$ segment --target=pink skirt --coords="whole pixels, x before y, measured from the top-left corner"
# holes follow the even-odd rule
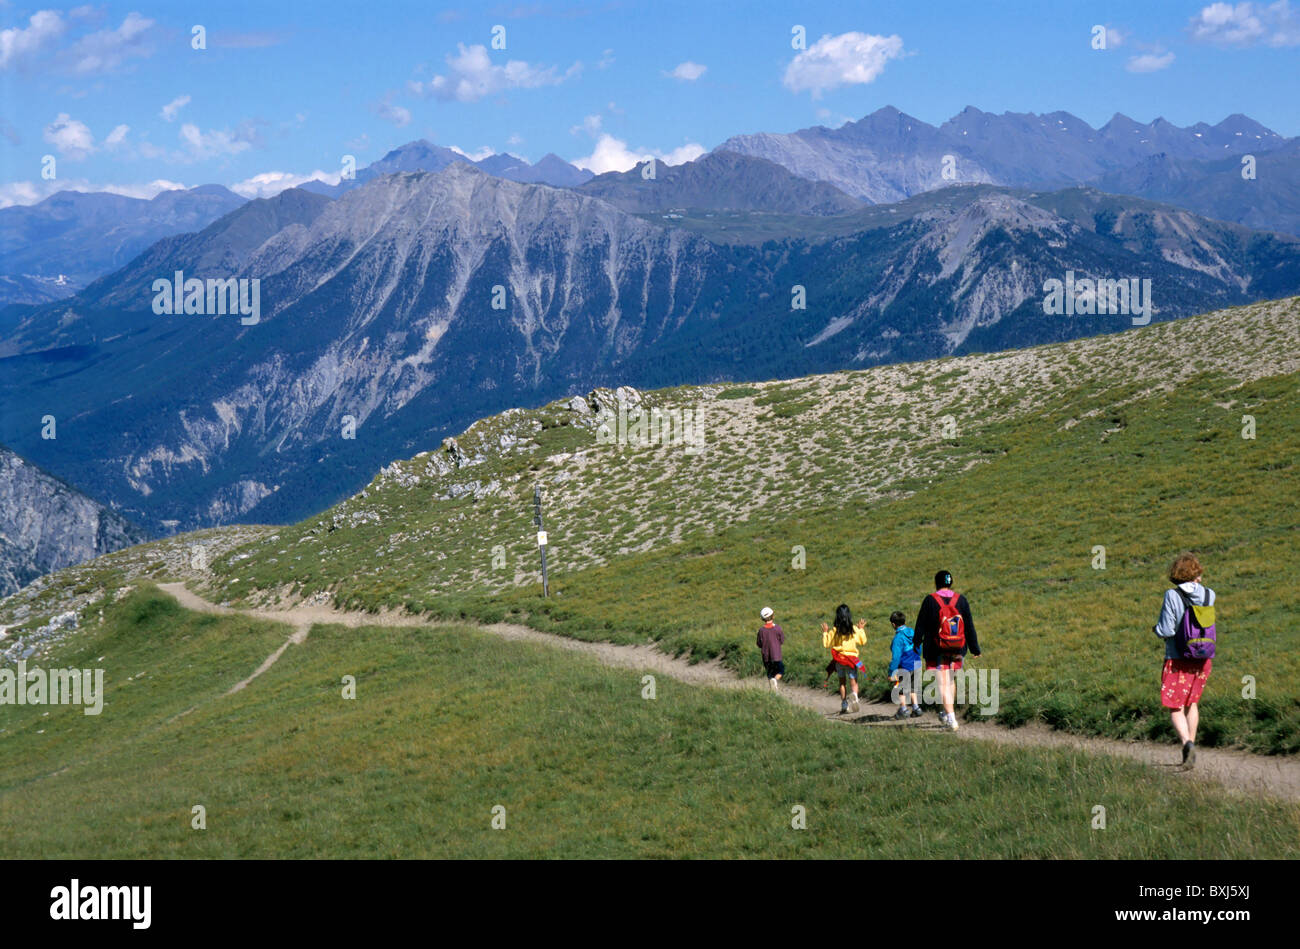
[[[1161,698],[1163,706],[1170,709],[1179,709],[1198,703],[1212,666],[1212,659],[1166,659],[1163,667],[1161,683]]]

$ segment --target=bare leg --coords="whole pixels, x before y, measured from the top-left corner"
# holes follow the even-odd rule
[[[1189,730],[1187,716],[1184,709],[1176,709],[1171,711],[1171,721],[1179,737],[1180,743],[1185,743],[1192,740]]]
[[[1192,703],[1185,708],[1186,727],[1188,734],[1187,740],[1195,742],[1199,718],[1198,703]]]
[[[945,711],[950,716],[954,716],[955,688],[955,683],[953,679],[952,669],[939,669],[941,697]]]

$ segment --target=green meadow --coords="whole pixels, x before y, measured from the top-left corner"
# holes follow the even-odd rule
[[[236,617],[194,614],[147,584],[105,609],[105,618],[50,660],[66,666],[98,663],[108,671],[104,712],[96,718],[73,708],[0,708],[0,856],[8,858],[251,858],[255,857],[646,858],[718,857],[1293,858],[1300,852],[1300,808],[1187,785],[1129,761],[1060,750],[1011,748],[907,730],[832,725],[767,693],[708,689],[659,678],[654,699],[643,699],[641,676],[538,645],[510,645],[470,627],[320,627],[241,693],[223,694],[287,636],[288,627]],[[194,805],[205,808],[206,830],[192,828]],[[343,697],[343,677],[355,676],[355,699]],[[1106,827],[1093,829],[1096,806],[1105,807]]]
[[[1031,350],[740,386],[685,387],[646,394],[646,404],[707,408],[707,447],[695,456],[677,446],[601,447],[582,418],[558,404],[486,419],[459,438],[458,456],[446,449],[393,465],[360,494],[321,515],[250,542],[196,580],[212,599],[273,606],[282,596],[324,594],[348,609],[399,609],[451,620],[513,621],[583,639],[631,643],[652,640],[671,653],[719,658],[742,676],[761,671],[753,639],[759,607],[773,605],[789,637],[786,659],[792,681],[819,685],[825,660],[818,629],[843,601],[868,623],[868,691],[884,692],[892,610],[913,619],[937,569],[950,569],[972,605],[984,654],[975,664],[999,671],[998,720],[1011,726],[1036,721],[1079,734],[1172,741],[1175,734],[1157,698],[1163,647],[1153,634],[1171,558],[1184,549],[1197,552],[1219,597],[1220,653],[1203,700],[1199,743],[1283,755],[1300,750],[1300,670],[1291,575],[1300,559],[1300,525],[1294,497],[1300,446],[1300,364],[1288,344],[1300,319],[1300,300],[1295,298]],[[546,484],[552,597],[543,599],[532,537],[532,486]]]
[[[1174,734],[1157,692],[1163,647],[1150,630],[1157,619],[1169,562],[1181,549],[1197,550],[1219,599],[1220,652],[1203,701],[1199,742],[1280,754],[1300,750],[1300,655],[1295,651],[1296,615],[1288,578],[1300,557],[1300,528],[1295,498],[1300,422],[1296,375],[1268,378],[1234,389],[1206,374],[1166,395],[1097,414],[1062,431],[1063,416],[1096,409],[1084,400],[1036,419],[994,426],[980,435],[979,447],[991,460],[955,477],[941,478],[907,498],[873,503],[828,503],[801,515],[769,520],[758,517],[659,550],[622,557],[610,565],[552,577],[553,598],[544,602],[535,587],[455,597],[408,597],[407,608],[446,616],[523,621],[539,629],[619,642],[657,641],[671,652],[722,658],[741,675],[762,671],[752,638],[759,606],[772,604],[790,639],[786,660],[792,679],[812,686],[824,678],[819,627],[842,601],[868,622],[870,683],[883,693],[893,610],[913,619],[937,569],[950,569],[971,602],[984,655],[975,663],[999,670],[1001,699],[997,720],[1014,725],[1036,720],[1078,733],[1172,741]],[[1242,439],[1242,414],[1255,416],[1255,439]]]

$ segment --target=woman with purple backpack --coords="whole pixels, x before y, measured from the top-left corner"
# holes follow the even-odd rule
[[[1165,656],[1161,684],[1161,705],[1171,710],[1172,723],[1181,741],[1184,767],[1191,770],[1195,761],[1195,740],[1199,718],[1198,703],[1211,670],[1216,641],[1214,610],[1215,592],[1202,584],[1202,566],[1192,553],[1182,553],[1171,564],[1169,578],[1174,587],[1165,594],[1159,619],[1153,630],[1165,643]]]

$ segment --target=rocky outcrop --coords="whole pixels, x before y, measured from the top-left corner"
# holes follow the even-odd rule
[[[0,447],[0,596],[7,596],[43,574],[85,561],[106,553],[150,539],[147,533],[105,507],[7,449]]]

